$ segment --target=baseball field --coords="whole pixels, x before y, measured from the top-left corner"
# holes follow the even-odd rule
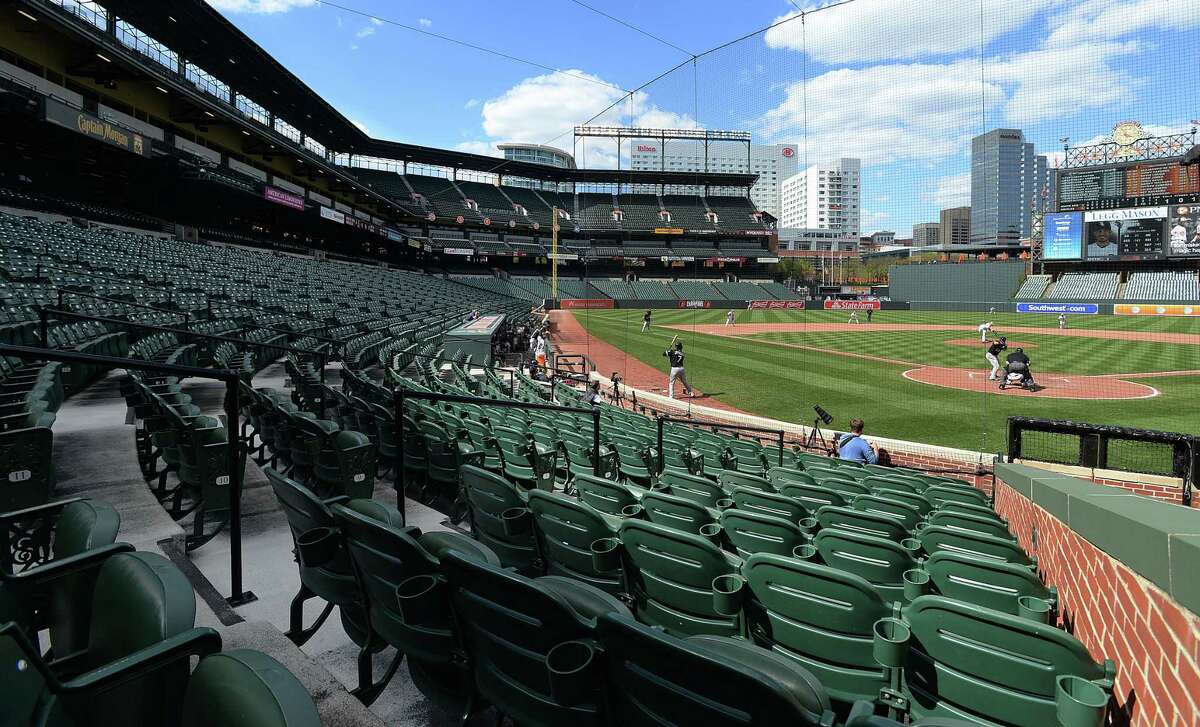
[[[848,323],[848,312],[738,310],[735,325],[724,326],[726,310],[654,310],[651,330],[641,333],[642,309],[595,311],[560,311],[561,349],[588,354],[604,375],[618,371],[630,386],[665,394],[668,365],[663,353],[675,335],[684,343],[687,376],[698,392],[696,402],[804,424],[813,422],[813,404],[819,404],[836,418],[831,428],[844,429],[852,416],[865,419],[870,434],[988,452],[1004,450],[1006,417],[1021,415],[1195,433],[1200,433],[1200,318],[1070,315],[1067,330],[1059,330],[1057,315],[910,311],[876,311],[868,325],[865,312],[857,313],[861,323]],[[994,323],[994,336],[1008,336],[1010,349],[1024,348],[1041,391],[1003,390],[987,379],[990,371],[977,327],[988,319]]]

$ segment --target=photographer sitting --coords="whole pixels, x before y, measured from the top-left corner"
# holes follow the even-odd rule
[[[878,460],[879,450],[877,445],[866,440],[861,436],[865,425],[862,419],[854,418],[849,421],[850,432],[842,436],[837,443],[838,456],[844,460],[868,464],[877,464]]]

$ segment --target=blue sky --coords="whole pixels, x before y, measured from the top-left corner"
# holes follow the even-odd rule
[[[891,229],[906,237],[914,223],[936,220],[939,208],[969,203],[970,137],[996,126],[1021,128],[1041,152],[1056,153],[1064,136],[1076,144],[1101,140],[1119,120],[1139,120],[1155,133],[1188,129],[1200,115],[1195,69],[1200,66],[1200,3],[1195,0],[985,0],[982,19],[979,0],[860,0],[790,21],[684,66],[619,104],[599,119],[610,123],[748,130],[763,142],[795,142],[805,148],[810,163],[846,155],[863,158],[863,230]],[[337,0],[344,10],[313,0],[208,0],[343,113],[379,137],[490,154],[500,141],[548,142],[572,150],[571,128],[690,56],[566,0]],[[586,0],[589,4],[695,54],[797,14],[796,4],[773,0]],[[431,38],[394,22],[479,45],[569,73],[558,73]],[[592,167],[617,163],[613,145],[590,144],[574,151]],[[810,10],[828,3],[795,3]]]

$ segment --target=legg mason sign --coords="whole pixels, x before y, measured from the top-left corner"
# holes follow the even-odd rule
[[[113,145],[142,156],[147,155],[149,145],[144,136],[52,99],[45,99],[45,117],[46,121],[75,131],[87,137]]]

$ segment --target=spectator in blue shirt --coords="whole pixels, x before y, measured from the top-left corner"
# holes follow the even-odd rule
[[[863,420],[855,418],[850,420],[850,432],[842,436],[838,442],[838,452],[841,459],[868,464],[876,464],[878,460],[878,446],[865,440],[862,436],[864,425]]]

